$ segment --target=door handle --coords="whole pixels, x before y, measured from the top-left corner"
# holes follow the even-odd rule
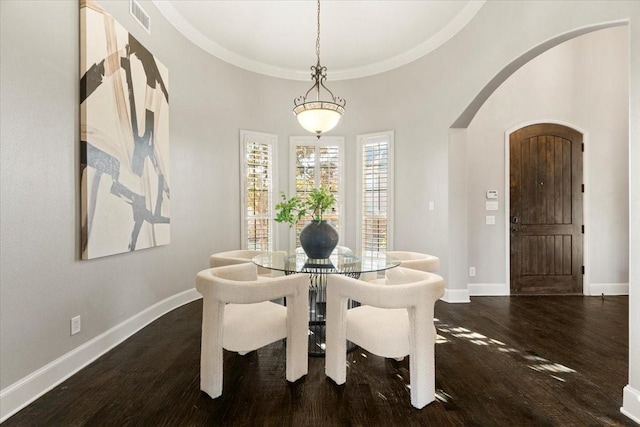
[[[517,226],[518,222],[519,224],[519,219],[517,216],[513,215],[514,216],[510,216],[511,229],[511,233],[515,233],[519,232],[519,228]]]

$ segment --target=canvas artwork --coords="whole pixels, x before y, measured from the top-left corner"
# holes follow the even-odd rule
[[[80,0],[81,37],[80,86],[81,120],[81,182],[82,216],[81,247],[83,260],[168,244],[170,240],[170,213],[168,71],[156,58],[117,22],[94,0]]]

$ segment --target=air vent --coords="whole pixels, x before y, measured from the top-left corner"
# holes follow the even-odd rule
[[[148,14],[144,10],[136,0],[130,0],[130,11],[131,15],[135,18],[146,31],[150,34],[150,18]]]

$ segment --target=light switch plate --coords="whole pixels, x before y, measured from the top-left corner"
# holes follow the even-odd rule
[[[484,208],[488,211],[495,211],[499,210],[499,202],[495,201],[486,201],[485,204],[486,208]]]

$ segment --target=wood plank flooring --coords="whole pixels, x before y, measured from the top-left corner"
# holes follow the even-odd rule
[[[162,317],[6,421],[3,426],[379,426],[629,426],[636,425],[618,411],[622,402],[622,388],[628,383],[628,297],[577,297],[475,297],[470,304],[449,304],[439,301],[436,305],[437,328],[440,337],[436,349],[436,384],[438,399],[420,411],[410,406],[408,361],[385,360],[358,349],[348,354],[347,384],[338,386],[324,376],[324,358],[309,358],[309,374],[294,384],[286,383],[285,376],[284,343],[279,342],[244,356],[225,352],[223,397],[213,400],[199,390],[199,373],[201,301],[190,303]]]

